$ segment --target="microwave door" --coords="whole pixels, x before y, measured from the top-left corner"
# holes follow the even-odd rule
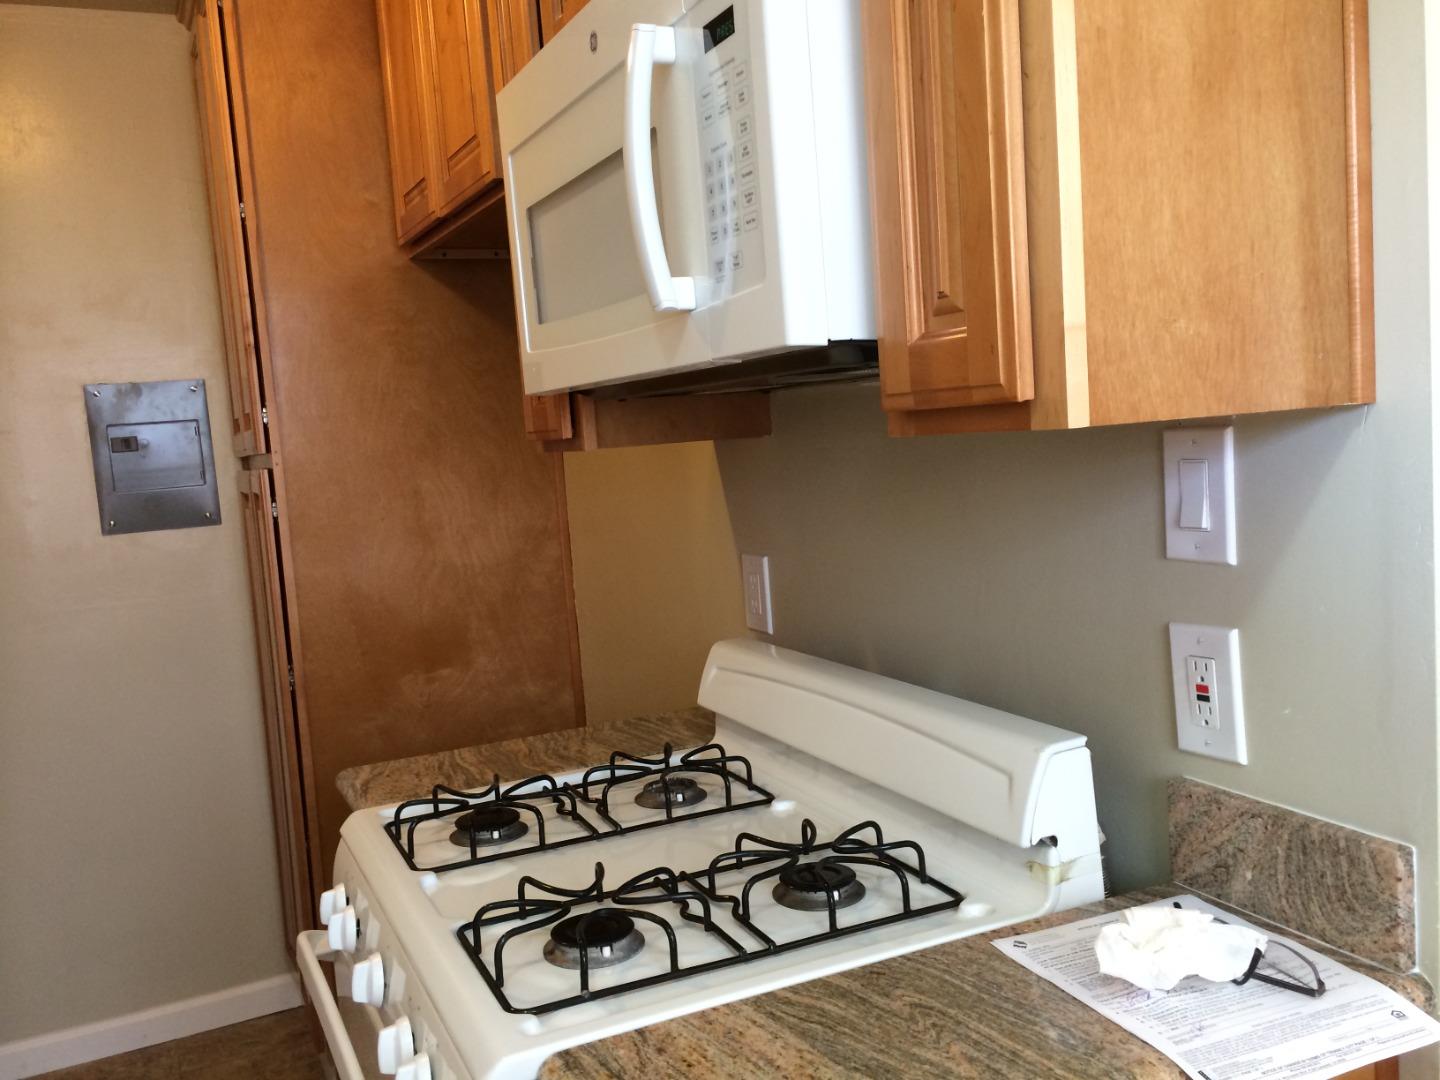
[[[685,64],[670,62],[663,31],[660,56],[653,53],[654,32],[634,34],[631,11],[642,5],[592,3],[504,89],[500,101],[502,135],[526,392],[546,393],[692,369],[713,362],[701,326],[688,310],[705,294],[681,283],[703,271],[703,209],[689,71]],[[634,92],[642,89],[647,75],[650,86],[643,102]],[[587,48],[591,32],[599,45],[594,55]]]

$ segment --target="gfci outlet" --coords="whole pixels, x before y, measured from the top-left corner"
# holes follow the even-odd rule
[[[1177,732],[1179,749],[1241,764],[1248,764],[1240,674],[1239,629],[1172,623],[1169,627]]]
[[[745,595],[746,621],[748,628],[767,634],[774,633],[768,556],[742,555],[742,576]]]

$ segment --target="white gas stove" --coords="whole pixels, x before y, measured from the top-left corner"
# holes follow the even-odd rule
[[[430,797],[353,814],[343,826],[333,887],[321,902],[325,929],[300,935],[301,969],[343,1080],[394,1074],[406,1080],[533,1077],[547,1057],[564,1048],[1098,899],[1103,891],[1090,759],[1082,735],[752,640],[715,644],[702,679],[698,701],[718,714],[714,743],[645,758],[617,749],[609,760],[569,775],[503,779],[481,792],[436,788]],[[333,993],[320,961],[334,961]]]

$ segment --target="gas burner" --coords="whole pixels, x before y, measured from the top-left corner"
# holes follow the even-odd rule
[[[587,887],[548,884],[526,874],[512,897],[488,901],[455,934],[505,1012],[543,1014],[949,910],[959,907],[965,896],[927,874],[923,850],[913,840],[886,841],[877,822],[867,821],[846,830],[827,843],[819,841],[813,820],[801,820],[799,843],[740,833],[732,849],[713,858],[706,867],[682,872],[661,866],[634,876],[615,889],[605,889],[605,866],[599,862]],[[576,972],[570,993],[549,978],[523,974],[543,937],[542,955],[549,964]],[[768,904],[753,912],[750,899],[759,886],[775,884],[774,897],[781,905],[822,914],[816,919],[782,917]],[[594,985],[592,969],[620,965],[644,948],[650,938],[646,961]],[[864,896],[869,918],[836,910],[855,905]],[[864,864],[873,886],[869,894],[851,864]],[[507,945],[520,956],[519,971],[504,962]],[[520,1000],[512,1000],[510,987],[518,984]]]
[[[589,969],[620,965],[639,953],[645,944],[644,937],[630,916],[614,908],[598,908],[592,911],[561,920],[551,929],[550,936],[543,949],[544,959],[554,966],[575,970],[581,967],[581,936],[584,940],[583,949]]]
[[[709,793],[696,781],[689,777],[666,775],[647,782],[635,797],[635,803],[645,808],[660,809],[695,805],[705,800]]]
[[[493,804],[479,806],[459,816],[454,822],[455,828],[449,838],[451,843],[463,848],[490,846],[506,843],[525,835],[530,827],[522,820],[519,811],[511,807]]]
[[[752,766],[746,758],[727,754],[719,744],[710,743],[678,755],[668,743],[659,757],[643,758],[616,751],[607,763],[590,767],[580,778],[564,782],[544,773],[503,787],[497,774],[484,790],[467,791],[436,784],[429,795],[397,805],[383,827],[411,870],[441,872],[599,840],[682,821],[767,805],[775,798],[754,782]],[[657,814],[629,814],[638,820],[622,821],[612,814],[612,799],[660,810]],[[679,773],[703,774],[711,779],[708,788]],[[524,843],[509,843],[525,836]]]
[[[805,911],[825,911],[831,908],[839,909],[855,905],[865,896],[866,888],[849,866],[824,859],[815,861],[801,862],[787,866],[778,873],[778,881],[771,893],[776,902],[785,907]]]

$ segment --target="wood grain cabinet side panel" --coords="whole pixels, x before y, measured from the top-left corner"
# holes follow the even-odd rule
[[[1367,79],[1364,0],[1267,0],[1263,3],[1205,0],[1119,0],[1101,5],[1075,4],[1092,420],[1101,424],[1336,405],[1373,398],[1368,109],[1362,99]]]
[[[430,167],[432,155],[425,111],[426,65],[420,51],[419,21],[416,0],[377,0],[377,13],[397,237],[403,244],[438,220],[437,205]]]
[[[439,215],[449,214],[498,179],[497,132],[494,117],[492,79],[480,0],[418,0],[421,52],[427,62],[421,70],[428,81],[432,155],[432,180]]]
[[[274,379],[266,383],[283,414],[275,433],[283,458],[275,464],[287,620],[296,675],[298,744],[320,860],[329,863],[348,809],[332,784],[337,771],[353,765],[583,724],[559,465],[524,441],[519,410],[522,394],[508,267],[494,261],[462,259],[419,267],[384,235],[391,222],[376,6],[347,0],[243,0],[235,8],[252,159],[264,228],[256,235]]]
[[[884,404],[891,411],[1028,400],[1033,394],[1017,0],[875,0],[864,5],[874,220],[896,223],[877,235],[881,381]]]

